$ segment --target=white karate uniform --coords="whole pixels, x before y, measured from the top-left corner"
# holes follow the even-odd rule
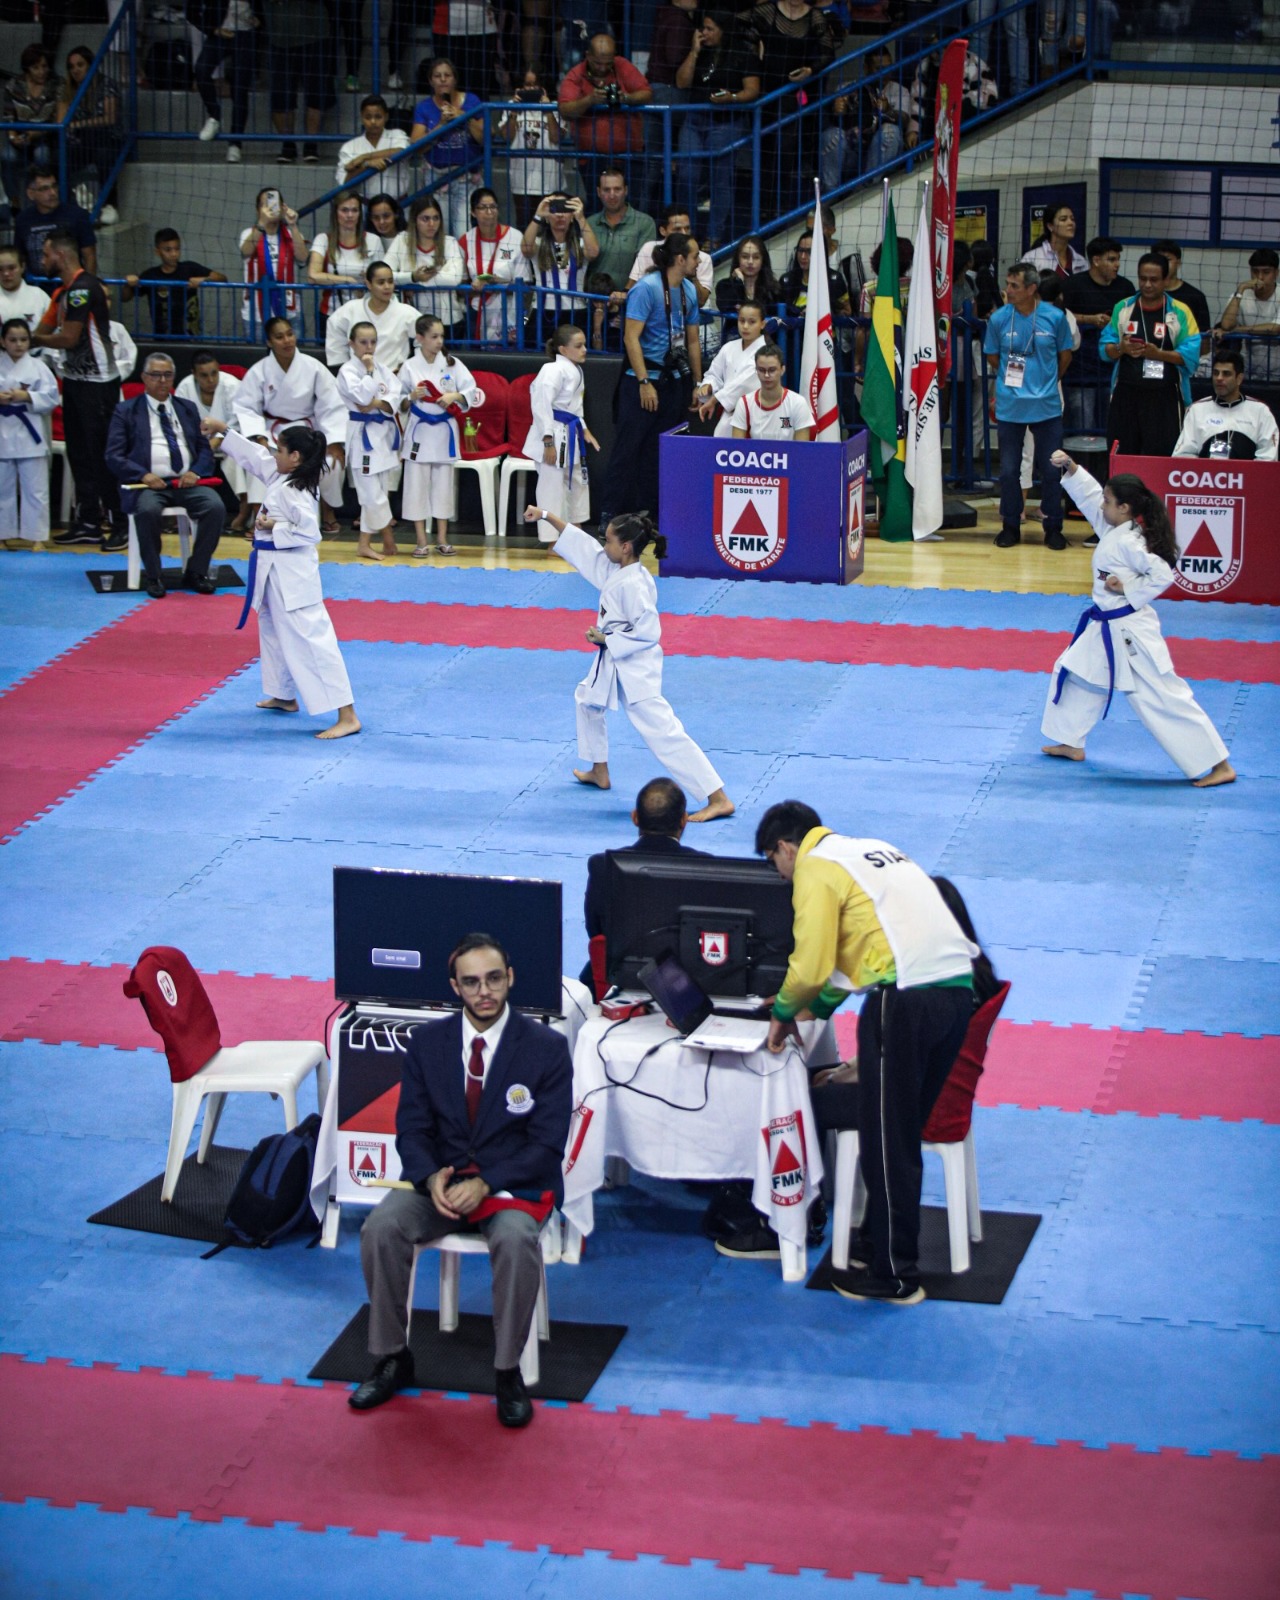
[[[477,228],[470,229],[458,239],[468,277],[491,276],[503,283],[528,280],[532,272],[521,248],[522,234],[513,227],[500,226],[494,241],[484,241]],[[514,296],[503,293],[487,293],[471,298],[467,329],[469,335],[482,337],[484,341],[514,342],[520,321]]]
[[[380,422],[356,420],[349,415],[346,445],[348,473],[361,507],[361,532],[379,532],[394,522],[388,499],[399,464],[400,433],[396,418],[405,391],[393,370],[376,360],[371,373],[357,356],[350,357],[337,374],[337,389],[349,412],[372,412],[378,400],[390,403],[391,413],[378,413],[385,419]],[[366,437],[371,448],[365,449]]]
[[[442,353],[428,363],[419,351],[401,368],[400,379],[406,396],[402,448],[403,477],[402,515],[409,521],[424,521],[428,518],[451,520],[456,514],[456,475],[453,463],[461,456],[461,440],[458,422],[440,403],[413,398],[413,392],[421,382],[430,382],[441,394],[452,389],[467,410],[480,402],[480,393],[468,368],[456,358],[451,366]],[[447,419],[432,423],[414,414],[415,409],[427,416]]]
[[[574,523],[585,521],[590,515],[587,446],[580,421],[573,429],[573,472],[569,472],[571,424],[557,418],[555,414],[583,418],[584,367],[559,354],[539,370],[530,389],[532,424],[521,447],[524,457],[537,464],[536,505]],[[557,464],[549,466],[544,463],[544,440],[548,434],[553,438]],[[554,532],[545,521],[537,526],[543,542],[554,542]]]
[[[766,341],[763,333],[747,346],[739,337],[721,345],[702,381],[711,387],[713,396],[722,408],[722,413],[715,426],[715,437],[732,437],[733,416],[739,401],[745,396],[758,390],[759,382],[755,366],[755,354]]]
[[[203,401],[194,374],[190,374],[179,382],[175,391],[176,396],[187,400],[196,406],[202,421],[211,418],[235,426],[234,399],[242,381],[233,374],[221,371],[212,402],[207,407]],[[247,492],[247,476],[239,463],[226,456],[220,445],[214,451],[230,489],[238,496]]]
[[[24,415],[0,416],[0,538],[19,536],[37,543],[47,540],[49,532],[49,447],[42,418],[52,412],[59,402],[58,384],[48,365],[28,352],[16,363],[0,349],[0,392],[23,386],[30,394],[30,402],[20,403]]]
[[[597,542],[580,528],[569,524],[559,538],[555,550],[601,592],[596,626],[606,635],[606,644],[598,648],[595,662],[575,690],[578,754],[582,760],[593,763],[608,761],[607,711],[622,705],[632,723],[658,761],[688,794],[705,798],[723,785],[720,776],[681,724],[662,692],[661,628],[654,579],[639,561],[625,567],[612,563]]]
[[[1188,778],[1198,777],[1227,757],[1227,748],[1186,683],[1176,675],[1152,602],[1172,583],[1175,574],[1166,562],[1148,550],[1140,529],[1131,521],[1113,528],[1101,514],[1102,488],[1088,472],[1078,467],[1061,481],[1101,541],[1091,553],[1094,567],[1093,604],[1104,612],[1131,605],[1136,611],[1109,625],[1114,655],[1115,689],[1125,694],[1142,723]],[[1058,657],[1052,672],[1041,731],[1052,742],[1083,749],[1087,735],[1105,711],[1109,677],[1102,623],[1092,619],[1080,637]],[[1106,590],[1104,578],[1113,573],[1125,583],[1123,595]],[[1054,700],[1060,669],[1068,671],[1057,704]]]
[[[415,316],[427,314],[437,316],[449,329],[465,316],[465,305],[461,296],[446,291],[463,282],[466,276],[466,266],[458,243],[448,235],[443,238],[443,263],[428,283],[413,283],[413,271],[433,265],[435,254],[427,254],[417,248],[407,230],[395,236],[386,254],[386,264],[392,268],[397,284],[405,286],[404,291],[411,298]]]
[[[269,538],[276,548],[259,550],[252,603],[258,614],[262,679],[265,696],[282,699],[300,699],[309,715],[317,715],[353,704],[353,694],[333,626],[323,602],[318,551],[320,540],[317,499],[312,493],[292,487],[277,470],[271,451],[247,438],[231,432],[224,437],[224,450],[265,486],[261,510],[278,520],[273,528],[254,537]]]
[[[20,278],[19,288],[11,292],[0,289],[0,323],[21,317],[33,332],[50,304],[50,297],[43,289]]]
[[[367,295],[340,306],[327,320],[325,339],[325,361],[331,369],[339,369],[350,356],[350,333],[357,322],[367,321],[373,325],[378,334],[377,359],[395,373],[413,350],[412,340],[418,314],[414,308],[394,299],[380,316],[374,314]]]
[[[742,395],[736,405],[731,418],[731,429],[742,428],[748,438],[786,440],[794,438],[796,430],[806,428],[813,430],[815,420],[809,403],[794,391],[784,388],[781,399],[770,409],[760,405],[758,384],[751,393]]]
[[[250,367],[233,401],[236,429],[247,438],[266,436],[274,442],[282,428],[301,422],[323,433],[327,444],[345,444],[347,416],[332,375],[316,360],[298,350],[287,371],[281,367],[273,352]],[[321,496],[328,505],[339,508],[343,499],[343,470],[331,461],[321,481]],[[248,486],[249,502],[256,504],[260,495],[252,480]]]

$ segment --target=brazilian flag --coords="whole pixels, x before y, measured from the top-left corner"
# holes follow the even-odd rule
[[[902,402],[903,322],[899,284],[899,266],[894,206],[889,198],[867,352],[861,412],[870,435],[870,467],[880,506],[879,535],[887,541],[909,541],[913,538],[911,489],[905,477],[906,421]]]

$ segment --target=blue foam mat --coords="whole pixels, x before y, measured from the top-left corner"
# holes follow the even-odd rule
[[[1139,1026],[1175,1032],[1193,1029],[1209,1033],[1240,1033],[1252,1036],[1280,1033],[1280,968],[1273,962],[1254,959],[1203,959],[1173,954],[1156,958],[1150,981],[1136,1014]]]

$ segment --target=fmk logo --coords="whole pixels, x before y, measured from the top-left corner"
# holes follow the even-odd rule
[[[786,549],[788,482],[786,477],[716,474],[713,492],[713,537],[717,552],[726,563],[738,571],[760,572],[770,567],[780,559]]]
[[[1191,496],[1169,495],[1169,505],[1179,552],[1176,585],[1185,592],[1199,596],[1213,595],[1227,588],[1239,572],[1243,559],[1244,501],[1242,496]]]

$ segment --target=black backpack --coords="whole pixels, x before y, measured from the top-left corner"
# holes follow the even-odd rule
[[[320,1226],[310,1205],[310,1188],[321,1118],[314,1112],[294,1129],[262,1139],[247,1158],[227,1204],[223,1225],[227,1237],[201,1258],[206,1260],[233,1245],[267,1249],[277,1240],[300,1228],[318,1234]]]

